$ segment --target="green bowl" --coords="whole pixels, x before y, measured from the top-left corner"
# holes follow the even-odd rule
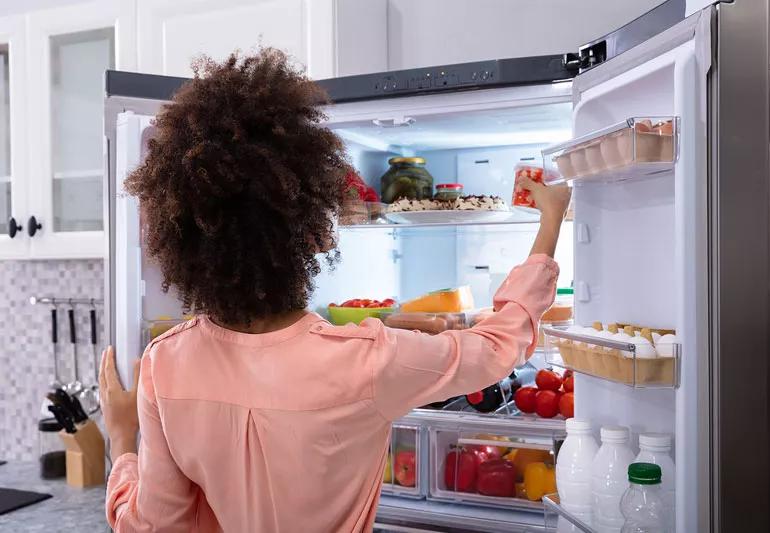
[[[360,308],[338,307],[327,307],[331,323],[335,325],[345,325],[349,323],[353,323],[357,325],[365,319],[371,317],[380,318],[383,313],[393,312],[393,307],[381,308]]]

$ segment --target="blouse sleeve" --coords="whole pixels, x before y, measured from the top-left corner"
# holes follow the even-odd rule
[[[395,420],[413,408],[482,389],[510,374],[513,368],[525,362],[536,348],[539,322],[542,315],[553,302],[559,270],[557,265],[549,256],[538,254],[512,270],[493,298],[496,313],[473,328],[457,331],[447,331],[437,335],[382,327],[378,335],[373,379],[375,404],[386,419]]]
[[[108,523],[116,533],[163,531],[168,532],[188,532],[195,529],[198,488],[180,470],[172,457],[164,435],[153,386],[151,358],[146,351],[141,364],[140,383],[137,400],[141,437],[139,454],[123,454],[115,461],[107,484],[106,511]]]

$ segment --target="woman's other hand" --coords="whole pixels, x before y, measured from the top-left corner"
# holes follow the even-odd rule
[[[571,197],[571,188],[565,185],[556,185],[548,186],[521,175],[517,180],[516,185],[516,191],[523,189],[529,191],[537,207],[541,212],[541,220],[551,222],[562,221],[569,205]]]
[[[114,347],[110,346],[103,352],[99,379],[101,408],[104,415],[105,426],[110,439],[110,448],[113,461],[123,453],[136,453],[136,441],[139,428],[137,405],[137,390],[140,372],[140,360],[136,361],[134,366],[133,387],[129,390],[125,390],[120,382],[116,368]]]

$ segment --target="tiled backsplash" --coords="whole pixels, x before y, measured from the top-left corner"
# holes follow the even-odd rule
[[[29,304],[29,296],[46,296],[103,299],[103,260],[65,260],[59,261],[0,261],[0,429],[0,460],[30,460],[36,457],[38,448],[37,425],[45,392],[54,377],[53,349],[51,342],[51,305]],[[90,334],[88,306],[76,306],[78,344],[77,349],[81,379],[88,386],[95,380]],[[68,305],[58,307],[59,338],[58,349],[61,380],[67,382],[74,378],[67,312]],[[103,307],[97,304],[98,331],[97,348],[101,351],[104,336],[102,327]]]

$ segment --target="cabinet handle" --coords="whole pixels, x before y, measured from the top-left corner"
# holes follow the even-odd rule
[[[9,220],[8,234],[10,238],[14,238],[18,232],[22,231],[23,227],[17,223],[14,217],[11,217]]]
[[[34,237],[38,230],[42,229],[42,224],[38,221],[34,215],[29,218],[28,223],[28,233],[30,237]]]

